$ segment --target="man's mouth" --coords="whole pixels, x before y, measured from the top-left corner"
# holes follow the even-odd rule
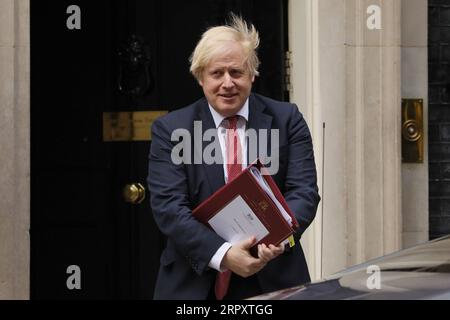
[[[237,93],[233,94],[220,94],[221,97],[228,99],[230,99],[238,95]]]

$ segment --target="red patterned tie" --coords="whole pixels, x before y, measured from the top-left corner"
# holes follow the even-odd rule
[[[234,179],[242,170],[242,150],[241,145],[238,134],[236,128],[237,123],[239,116],[234,116],[226,119],[228,123],[226,134],[226,144],[227,166],[227,170],[228,182]],[[217,275],[215,287],[215,292],[217,300],[222,300],[227,293],[231,276],[231,271],[227,270],[229,271],[219,272]]]

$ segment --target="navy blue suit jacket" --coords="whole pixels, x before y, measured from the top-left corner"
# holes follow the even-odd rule
[[[154,299],[206,299],[214,283],[217,271],[208,267],[208,262],[225,241],[210,229],[196,220],[192,215],[192,209],[206,199],[225,183],[222,164],[174,164],[171,159],[172,148],[180,142],[171,140],[172,131],[182,128],[191,132],[192,139],[189,143],[194,146],[194,121],[202,121],[203,132],[216,126],[208,107],[208,101],[204,98],[187,107],[173,112],[156,120],[152,127],[152,142],[149,157],[149,170],[148,181],[153,215],[158,226],[167,239],[167,245],[161,256],[159,272],[154,295]],[[252,93],[249,98],[249,116],[247,127],[255,129],[279,130],[279,172],[272,176],[283,194],[291,210],[295,214],[300,226],[295,235],[296,244],[292,250],[284,253],[267,264],[256,276],[263,293],[296,285],[310,281],[309,274],[304,255],[298,240],[314,218],[319,200],[315,165],[310,132],[303,117],[294,104],[277,101]],[[211,142],[203,142],[203,148]],[[268,143],[271,143],[269,134]]]

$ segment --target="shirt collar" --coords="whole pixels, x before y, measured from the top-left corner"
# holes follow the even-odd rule
[[[216,128],[219,128],[222,122],[226,117],[220,114],[208,103],[209,109],[213,117]],[[248,122],[249,110],[249,98],[247,98],[247,99],[243,106],[236,114],[242,117]]]

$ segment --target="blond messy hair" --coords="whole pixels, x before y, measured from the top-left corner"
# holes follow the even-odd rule
[[[191,64],[190,71],[198,81],[202,80],[203,71],[216,54],[226,52],[229,42],[237,42],[243,47],[245,59],[245,64],[251,76],[259,76],[258,68],[261,63],[257,55],[257,50],[260,41],[258,33],[252,23],[248,25],[241,17],[231,14],[231,23],[221,26],[213,27],[204,32],[189,60]]]

